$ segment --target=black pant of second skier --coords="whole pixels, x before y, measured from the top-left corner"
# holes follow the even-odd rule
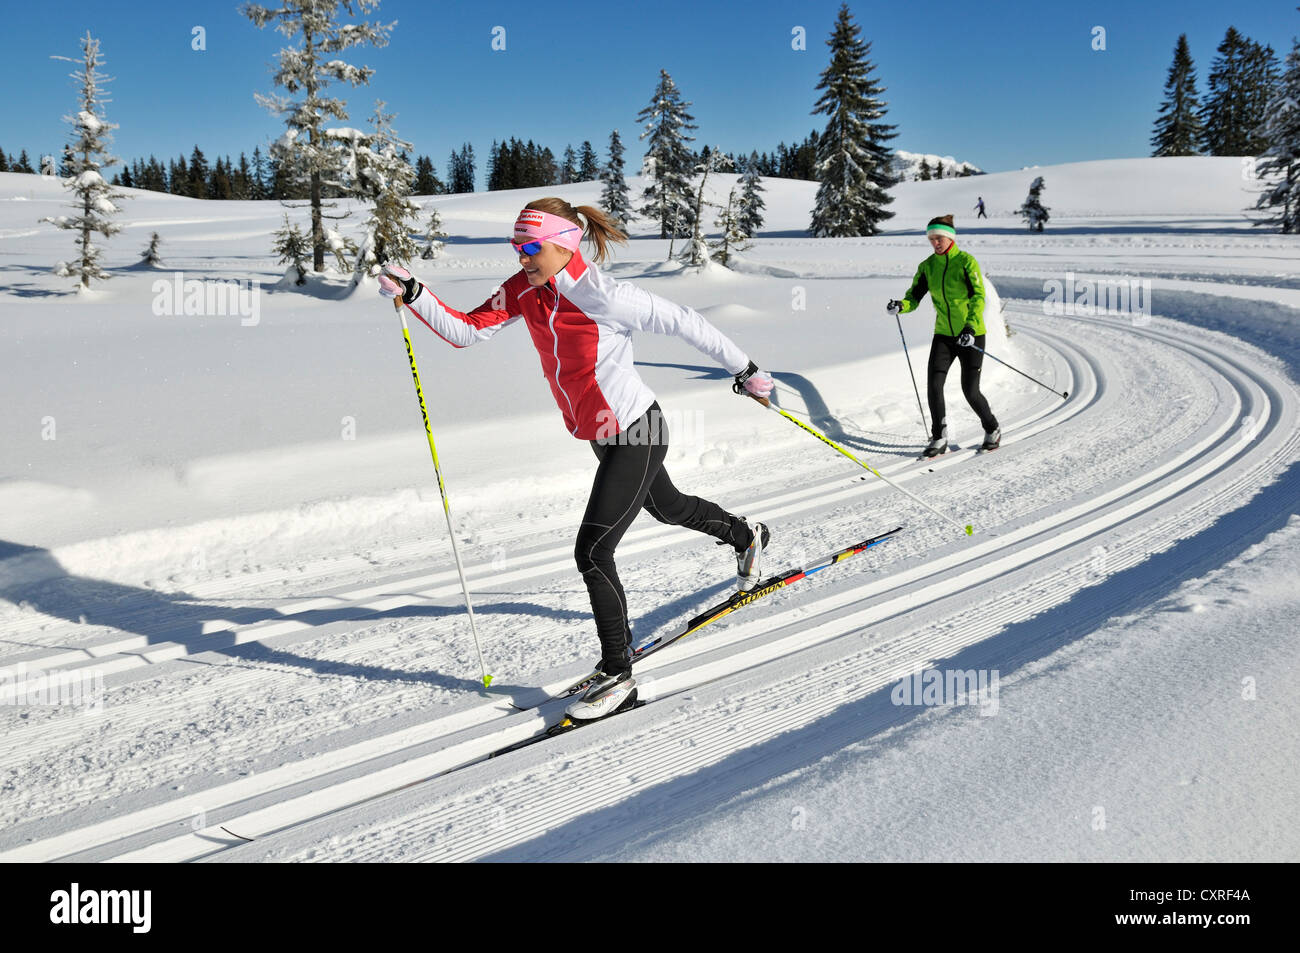
[[[998,430],[998,423],[979,386],[986,335],[975,336],[974,341],[978,349],[958,345],[956,337],[935,334],[933,338],[927,373],[928,402],[931,413],[933,438],[940,437],[946,418],[946,405],[943,391],[949,368],[955,358],[961,364],[961,385],[964,396],[973,411],[977,414],[986,433]]]
[[[693,529],[739,548],[748,546],[753,536],[748,524],[711,501],[681,493],[674,485],[663,465],[668,446],[668,430],[657,401],[646,413],[615,436],[589,441],[600,462],[575,547],[575,559],[588,589],[602,650],[601,670],[611,675],[629,670],[631,630],[626,599],[613,557],[618,543],[642,508],[658,521]]]

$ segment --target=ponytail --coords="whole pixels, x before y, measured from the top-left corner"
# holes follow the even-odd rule
[[[626,244],[627,236],[609,215],[598,207],[589,205],[574,207],[561,198],[548,197],[528,203],[524,208],[544,212],[561,217],[581,227],[585,227],[580,215],[586,219],[584,237],[595,245],[596,252],[593,261],[601,265],[610,255],[612,244]]]

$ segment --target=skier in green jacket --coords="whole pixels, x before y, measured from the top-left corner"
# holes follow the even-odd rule
[[[1000,444],[1000,427],[979,387],[986,330],[983,319],[984,289],[980,267],[974,257],[956,247],[953,215],[933,218],[928,224],[926,236],[935,252],[919,265],[911,286],[902,300],[889,300],[886,310],[893,315],[914,311],[927,292],[931,294],[936,312],[935,331],[929,357],[927,377],[927,393],[932,422],[932,438],[922,455],[933,458],[948,450],[948,431],[943,390],[948,371],[955,357],[961,364],[961,386],[967,402],[979,417],[984,430],[983,450],[996,449]]]

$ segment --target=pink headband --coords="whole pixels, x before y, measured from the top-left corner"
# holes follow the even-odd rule
[[[524,209],[519,214],[514,226],[515,240],[524,234],[530,239],[540,241],[549,241],[570,251],[578,251],[582,237],[582,228],[567,219],[538,210]]]

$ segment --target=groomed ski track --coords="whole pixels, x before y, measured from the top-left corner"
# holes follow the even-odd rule
[[[888,689],[922,664],[1013,671],[1260,538],[1300,494],[1292,464],[1300,447],[1300,400],[1281,363],[1238,339],[1158,318],[1140,326],[1122,319],[1051,319],[1009,303],[1007,317],[1041,359],[1035,370],[1070,400],[1037,390],[1003,420],[1004,446],[977,459],[966,449],[925,465],[907,457],[863,456],[890,478],[977,527],[971,540],[829,452],[824,476],[793,489],[757,484],[742,510],[787,526],[823,527],[822,535],[798,543],[806,557],[902,523],[900,538],[684,641],[637,668],[646,707],[496,759],[490,753],[539,732],[558,715],[556,705],[520,712],[544,693],[512,689],[377,732],[190,790],[155,789],[8,826],[0,835],[0,859],[146,861],[583,859],[700,812],[710,804],[913,717],[920,709],[892,706]],[[354,587],[276,607],[284,619],[212,630],[210,642],[107,638],[93,650],[37,649],[22,658],[31,669],[94,667],[114,683],[174,671],[211,649],[254,642],[281,649],[304,639],[346,633],[396,607],[433,601],[454,608],[458,588],[453,574],[442,572]],[[151,724],[234,692],[253,674],[233,669],[197,690],[162,690],[118,715],[114,731],[147,734]],[[528,551],[505,572],[470,566],[471,584],[542,581],[572,575],[570,547],[551,545]],[[2,756],[5,769],[29,763],[70,743],[85,727],[54,719]],[[623,560],[669,558],[683,537],[643,521],[619,550]],[[355,609],[356,619],[312,624],[313,610]],[[549,690],[579,674],[585,659],[554,675]],[[712,591],[676,608],[680,618],[711,600]],[[364,659],[374,646],[361,640],[351,655]],[[544,616],[522,634],[546,632]],[[799,564],[776,551],[778,566]]]

